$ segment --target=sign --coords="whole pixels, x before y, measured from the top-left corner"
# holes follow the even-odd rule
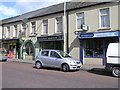
[[[38,41],[41,41],[39,42],[44,41],[53,41],[64,40],[63,37],[63,35],[59,35],[61,36],[50,36],[42,37],[38,37]]]
[[[81,26],[81,30],[82,29],[86,31],[88,30],[88,26],[84,24],[82,24]]]
[[[78,38],[84,38],[82,39],[87,38],[95,38],[108,37],[116,37],[120,36],[120,31],[113,31],[109,32],[101,32],[89,33],[85,33],[79,34]]]

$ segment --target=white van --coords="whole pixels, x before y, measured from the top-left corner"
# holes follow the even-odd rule
[[[110,43],[108,46],[106,56],[107,60],[106,67],[104,67],[108,70],[112,71],[113,76],[120,77],[120,50],[119,52],[120,47],[120,43]]]

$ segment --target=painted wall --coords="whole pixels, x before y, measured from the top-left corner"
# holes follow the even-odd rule
[[[81,30],[77,30],[76,21],[76,13],[84,12],[84,15],[85,23],[88,27],[89,25],[89,30],[86,32],[92,32],[105,31],[120,30],[120,28],[118,26],[118,5],[112,4],[104,4],[106,5],[102,5],[90,7],[76,10],[72,11],[69,12],[69,37],[68,35],[69,39],[69,51],[71,55],[75,58],[79,59],[80,56],[79,55],[80,52],[79,51],[80,44],[78,39],[77,39],[75,34],[73,33],[76,31],[83,31],[80,29]],[[100,29],[99,24],[99,11],[100,9],[104,9],[105,8],[110,8],[110,28],[107,28],[103,30]]]

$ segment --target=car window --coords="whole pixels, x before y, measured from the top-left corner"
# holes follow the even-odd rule
[[[61,58],[58,53],[54,52],[56,51],[51,51],[50,56],[50,57]]]
[[[43,56],[48,56],[49,55],[49,51],[42,51],[41,54]]]

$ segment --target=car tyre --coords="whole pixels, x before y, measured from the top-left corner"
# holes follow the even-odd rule
[[[112,71],[113,76],[118,77],[120,77],[120,67],[114,67],[113,66]]]
[[[36,62],[36,64],[35,65],[37,69],[41,69],[42,67],[42,66],[41,62]]]
[[[66,72],[69,71],[69,67],[68,64],[63,64],[62,67],[62,71]]]

